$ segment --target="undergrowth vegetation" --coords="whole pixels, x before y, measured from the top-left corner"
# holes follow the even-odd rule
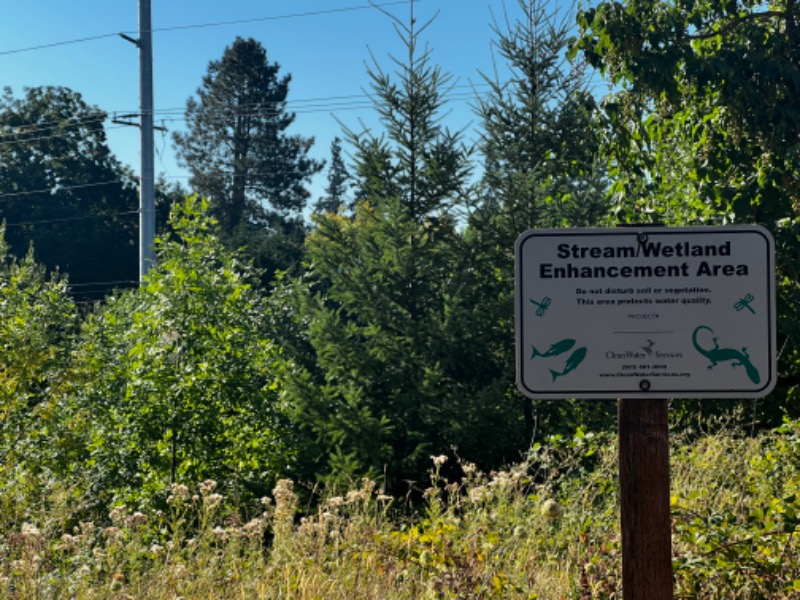
[[[117,505],[106,515],[89,515],[72,501],[71,491],[52,481],[34,497],[19,488],[3,487],[0,497],[0,598],[139,598],[506,598],[620,598],[620,547],[615,436],[578,432],[572,438],[555,437],[533,447],[527,460],[506,470],[483,474],[473,465],[452,456],[433,456],[429,482],[416,494],[403,498],[391,497],[366,478],[341,491],[309,489],[284,478],[268,496],[243,503],[211,479],[192,486],[173,484],[162,509]],[[673,440],[672,467],[673,546],[676,598],[800,598],[800,558],[798,554],[800,425],[788,421],[783,427],[754,438],[733,427],[719,426],[701,435],[682,434]]]

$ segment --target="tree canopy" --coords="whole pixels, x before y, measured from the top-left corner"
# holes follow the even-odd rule
[[[287,267],[297,260],[303,235],[302,213],[310,194],[305,186],[323,166],[307,156],[314,139],[292,134],[288,131],[296,117],[286,109],[291,75],[280,75],[280,64],[268,61],[266,49],[256,40],[237,37],[231,46],[226,48],[221,59],[211,61],[196,98],[188,99],[186,111],[187,131],[173,135],[179,156],[191,173],[190,185],[193,190],[211,201],[211,210],[220,223],[221,231],[232,247],[245,246],[259,263],[270,271]]]
[[[136,184],[131,173],[120,164],[109,149],[103,124],[107,114],[87,104],[79,93],[60,87],[36,87],[25,90],[22,98],[15,98],[8,87],[0,100],[0,217],[6,221],[6,237],[11,251],[18,257],[26,256],[31,243],[35,246],[37,260],[49,268],[67,272],[74,291],[89,298],[96,288],[105,294],[115,283],[128,284],[138,279],[138,220]]]
[[[624,2],[604,2],[579,14],[581,34],[574,46],[618,88],[603,104],[609,129],[604,148],[611,162],[612,191],[618,217],[624,221],[662,220],[670,224],[759,223],[771,230],[776,238],[781,342],[787,351],[782,354],[782,391],[790,394],[797,384],[800,335],[796,317],[800,306],[800,107],[796,101],[800,90],[800,39],[797,27],[798,8],[792,0],[763,3],[715,0],[693,0],[677,3],[631,0]]]

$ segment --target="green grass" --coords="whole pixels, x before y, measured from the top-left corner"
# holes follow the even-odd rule
[[[573,439],[554,439],[533,448],[528,462],[488,475],[452,458],[432,457],[431,483],[413,507],[410,500],[386,497],[370,480],[361,481],[341,493],[301,502],[293,483],[283,479],[269,498],[243,505],[208,481],[193,487],[173,486],[166,509],[139,513],[134,507],[118,507],[91,522],[81,520],[81,499],[75,492],[53,482],[35,494],[20,487],[3,487],[0,539],[0,598],[151,599],[196,598],[401,599],[448,598],[520,598],[561,599],[620,598],[620,545],[615,437],[578,433]],[[799,514],[800,438],[794,423],[754,439],[730,428],[672,441],[672,478],[673,538],[676,598],[800,598]],[[458,473],[458,481],[448,481],[444,473]]]

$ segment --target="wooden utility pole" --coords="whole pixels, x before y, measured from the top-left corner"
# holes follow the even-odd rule
[[[668,420],[668,400],[653,398],[618,399],[619,437],[619,465],[621,512],[623,600],[673,600],[671,532]]]

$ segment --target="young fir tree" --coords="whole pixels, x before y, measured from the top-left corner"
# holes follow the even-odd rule
[[[328,172],[328,185],[325,191],[325,195],[318,200],[314,207],[314,213],[317,214],[340,211],[342,207],[348,204],[347,193],[350,187],[351,176],[348,171],[342,156],[342,142],[341,138],[335,137],[331,145],[331,163]]]
[[[270,270],[287,267],[297,260],[304,233],[302,212],[310,195],[305,186],[322,165],[307,156],[314,140],[287,132],[296,117],[286,109],[290,75],[279,76],[280,64],[269,62],[265,48],[257,40],[237,38],[224,52],[220,60],[212,61],[197,93],[198,99],[189,98],[186,112],[187,132],[174,134],[179,156],[192,173],[190,184],[193,191],[211,199],[213,213],[219,222],[223,236],[230,245],[245,246],[261,266]]]
[[[351,217],[330,213],[317,217],[317,228],[308,238],[307,251],[311,266],[307,284],[300,286],[295,302],[295,324],[306,327],[307,356],[298,351],[289,378],[287,400],[296,407],[295,421],[310,443],[301,453],[307,471],[344,477],[366,473],[385,477],[388,490],[407,492],[408,480],[423,480],[432,454],[448,453],[455,445],[460,455],[483,463],[498,459],[498,447],[508,447],[499,422],[507,414],[504,407],[484,405],[481,348],[475,344],[480,329],[474,318],[475,307],[464,301],[465,289],[471,292],[474,284],[452,209],[464,203],[463,193],[470,172],[469,153],[458,134],[452,133],[439,122],[449,78],[430,62],[430,52],[419,50],[419,35],[426,27],[417,28],[413,21],[409,27],[395,21],[409,53],[405,61],[395,61],[399,70],[391,76],[375,65],[370,71],[377,110],[384,128],[380,134],[347,132],[354,154],[356,184],[363,196]],[[492,429],[503,439],[489,435]]]
[[[566,59],[572,19],[550,12],[554,8],[541,0],[518,0],[522,15],[521,19],[503,29],[495,23],[496,47],[502,60],[501,72],[483,76],[491,91],[487,96],[479,100],[477,110],[485,129],[479,146],[486,165],[483,183],[488,210],[496,215],[511,246],[521,231],[535,227],[587,226],[597,224],[606,214],[604,171],[599,168],[598,153],[601,132],[596,114],[596,103],[588,88],[589,81],[582,64],[568,63]]]
[[[493,354],[498,377],[505,372],[509,395],[518,398],[513,379],[513,345],[507,342],[513,338],[513,316],[514,244],[520,233],[532,228],[598,225],[608,214],[605,173],[599,162],[600,127],[584,66],[566,61],[571,26],[569,17],[560,18],[551,5],[541,0],[519,0],[522,18],[503,27],[495,23],[496,47],[501,59],[499,70],[494,76],[483,76],[491,91],[477,103],[477,111],[482,119],[484,131],[479,144],[485,167],[481,183],[482,202],[472,216],[469,234],[484,264],[479,270],[495,275],[485,278],[481,298],[485,311],[496,315],[494,339],[486,339],[497,350]],[[531,401],[520,399],[530,436],[537,418],[540,428],[550,425],[569,427],[589,416],[577,414],[557,414],[552,405],[544,406],[537,417]]]

